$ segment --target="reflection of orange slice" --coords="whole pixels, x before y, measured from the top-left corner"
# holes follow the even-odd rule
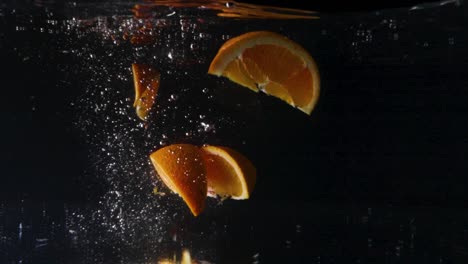
[[[208,73],[218,76],[224,76],[237,83],[255,91],[261,90],[270,95],[277,97],[291,105],[298,108],[309,115],[318,101],[320,86],[319,74],[316,64],[313,59],[306,50],[296,43],[283,36],[276,33],[264,31],[247,33],[229,40],[220,48],[216,56],[211,63]]]
[[[202,149],[202,155],[206,168],[206,174],[209,193],[213,193],[222,197],[229,197],[233,199],[248,199],[254,187],[256,180],[256,169],[248,159],[241,154],[227,147],[205,146]]]
[[[261,19],[317,19],[319,18],[314,11],[303,10],[287,8],[282,8],[273,6],[257,5],[225,0],[221,1],[212,1],[208,0],[190,1],[184,0],[156,1],[145,1],[148,3],[142,4],[136,4],[132,10],[136,18],[148,18],[153,15],[156,11],[160,9],[160,6],[166,6],[172,9],[177,8],[201,8],[204,10],[218,10],[217,16],[228,18],[238,18]]]
[[[199,148],[195,146],[186,144],[175,144],[160,149],[150,155],[150,158],[159,176],[169,189],[181,196],[195,216],[199,215],[202,211],[204,207],[207,194],[207,184],[204,164],[201,157]]]
[[[150,17],[153,11],[154,11],[154,7],[146,5],[136,4],[135,4],[133,9],[132,10],[134,14],[135,17],[141,19]]]
[[[160,82],[160,73],[155,69],[149,66],[140,64],[132,64],[132,68],[134,80],[135,92],[135,96],[134,107],[136,107],[136,112],[138,117],[143,120],[146,120],[148,114],[155,101],[155,98],[157,94]]]

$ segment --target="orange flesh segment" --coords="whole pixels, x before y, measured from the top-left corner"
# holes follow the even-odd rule
[[[233,81],[250,89],[258,93],[258,89],[256,83],[250,78],[249,77],[246,71],[246,70],[240,61],[236,59],[229,63],[226,69],[226,77]]]
[[[310,72],[306,67],[299,72],[287,79],[283,81],[283,87],[294,87],[294,89],[288,89],[289,93],[293,100],[296,105],[301,106],[306,106],[309,102],[308,98],[312,98],[315,96],[313,88],[311,90],[309,85],[314,81]]]
[[[243,57],[241,63],[242,63],[244,67],[246,72],[251,79],[260,86],[268,82],[268,77],[262,69],[260,69],[259,65],[253,60],[247,57]]]
[[[224,159],[219,156],[210,154],[206,154],[205,162],[207,173],[207,183],[209,187],[209,191],[221,196],[238,196],[242,194],[242,189],[240,189],[241,183],[237,176],[235,171],[231,165]]]
[[[211,191],[220,196],[226,197],[230,197],[233,199],[248,199],[254,187],[256,180],[256,170],[252,163],[244,156],[236,151],[227,147],[211,146],[206,146],[202,147],[202,155],[205,163],[208,188]]]
[[[247,71],[252,79],[263,88],[266,93],[279,98],[291,105],[304,106],[308,103],[307,99],[312,97],[313,90],[308,86],[312,81],[311,75],[305,64],[299,57],[295,56],[286,49],[281,47],[270,45],[257,45],[252,48],[246,49],[242,56],[242,60],[246,66]],[[274,60],[278,60],[289,67],[276,67]]]
[[[248,59],[254,62],[262,71],[264,75],[268,76],[269,80],[279,83],[281,83],[297,72],[305,68],[305,65],[301,58],[293,54],[286,49],[280,46],[270,45],[257,45],[253,47],[245,50],[242,55],[242,60]]]
[[[268,94],[276,97],[286,102],[291,105],[294,105],[294,101],[289,92],[284,86],[279,84],[275,82],[268,82],[263,88],[264,92]]]
[[[203,161],[198,147],[187,144],[175,144],[160,149],[151,154],[150,158],[158,174],[167,187],[181,196],[195,216],[199,215],[203,211],[207,194],[207,186],[205,169]]]

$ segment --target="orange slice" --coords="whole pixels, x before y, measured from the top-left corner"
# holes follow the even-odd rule
[[[149,156],[157,172],[161,179],[169,189],[181,196],[195,216],[199,215],[204,208],[205,202],[207,195],[207,184],[204,163],[201,157],[199,148],[195,146],[187,144],[176,144],[167,146],[156,151]]]
[[[247,33],[231,39],[224,43],[211,63],[208,73],[213,75],[226,77],[233,81],[254,91],[260,90],[268,94],[276,97],[301,110],[307,114],[310,114],[315,106],[319,97],[320,81],[318,69],[314,60],[305,49],[298,44],[283,36],[276,33],[266,31],[248,32]]]
[[[141,64],[132,64],[132,69],[134,81],[135,91],[135,96],[134,107],[136,107],[136,111],[137,115],[141,120],[145,121],[149,112],[153,105],[159,88],[160,82],[160,75],[159,71],[150,66]]]
[[[212,146],[204,146],[201,148],[202,152],[202,156],[205,163],[208,188],[209,195],[212,196],[215,194],[224,197],[228,197],[239,200],[244,199],[248,199],[254,187],[256,180],[256,170],[252,163],[243,155],[232,149],[226,147]]]

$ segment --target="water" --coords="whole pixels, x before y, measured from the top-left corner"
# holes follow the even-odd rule
[[[0,6],[0,57],[5,66],[0,74],[4,88],[0,113],[5,124],[2,129],[2,178],[0,208],[0,263],[154,263],[164,258],[180,257],[182,250],[188,249],[193,259],[215,263],[381,263],[462,263],[467,259],[466,211],[466,138],[467,36],[466,5],[456,2],[362,13],[330,14],[255,9],[255,17],[244,15],[253,7],[231,2],[205,3],[205,8],[161,2],[169,5],[137,7],[132,3],[68,3],[62,4],[45,3],[36,5],[4,4]],[[255,94],[225,79],[207,75],[208,66],[220,46],[229,38],[253,30],[271,30],[285,35],[304,46],[316,60],[321,74],[322,92],[317,107],[309,117],[276,99],[263,94]],[[253,197],[248,201],[209,201],[204,214],[194,219],[181,199],[169,193],[159,181],[147,157],[152,151],[166,145],[180,142],[231,146],[248,156],[257,167],[259,175]],[[131,63],[146,63],[161,71],[161,84],[157,100],[146,123],[138,119],[132,106],[134,94]],[[154,186],[167,195],[154,195]]]

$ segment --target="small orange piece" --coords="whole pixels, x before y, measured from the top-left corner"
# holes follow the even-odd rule
[[[203,146],[201,149],[206,168],[206,173],[209,195],[215,194],[224,197],[228,197],[239,200],[244,199],[248,199],[254,187],[256,180],[256,170],[252,163],[245,157],[241,154],[234,150],[226,147],[210,146]]]
[[[213,75],[226,77],[235,82],[257,92],[261,90],[267,94],[274,96],[301,110],[307,114],[310,114],[315,106],[319,97],[320,85],[320,81],[318,69],[315,62],[308,52],[298,44],[279,34],[266,31],[248,32],[247,33],[231,39],[224,43],[211,63],[208,73]]]
[[[198,147],[187,144],[176,144],[167,146],[156,151],[149,156],[158,174],[167,187],[181,196],[195,216],[199,215],[204,208],[205,202],[207,195],[207,183],[204,164]]]
[[[145,121],[149,112],[151,108],[154,104],[157,93],[159,88],[160,82],[160,75],[159,71],[150,66],[141,64],[132,64],[132,69],[134,81],[135,91],[135,96],[134,107],[136,107],[136,111],[137,115],[141,120]]]

